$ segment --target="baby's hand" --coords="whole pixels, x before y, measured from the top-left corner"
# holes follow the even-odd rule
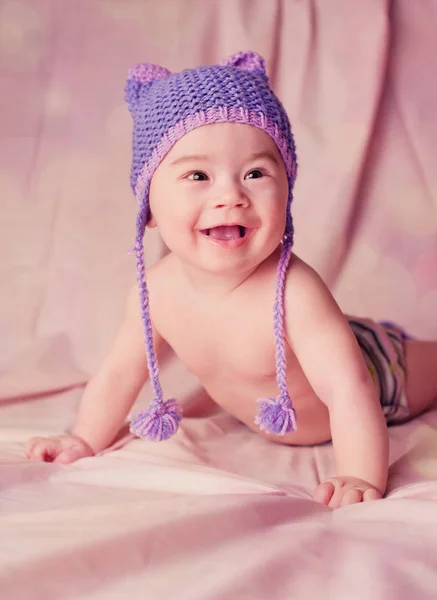
[[[358,478],[343,476],[345,477],[334,477],[320,484],[316,489],[313,496],[313,500],[327,505],[332,508],[338,508],[351,504],[381,499],[383,496],[379,490],[367,482]]]
[[[81,458],[93,456],[94,452],[90,446],[81,438],[72,434],[59,435],[46,438],[36,437],[30,439],[25,448],[25,454],[27,458],[34,461],[55,462],[65,464],[73,462]]]

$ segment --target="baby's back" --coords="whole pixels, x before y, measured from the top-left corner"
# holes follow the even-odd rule
[[[276,253],[268,259],[241,285],[231,291],[195,290],[181,270],[178,259],[169,255],[149,271],[150,308],[152,321],[157,332],[169,345],[187,369],[198,378],[209,395],[220,406],[255,431],[260,432],[254,421],[258,405],[256,399],[263,397],[273,397],[279,394],[276,381],[275,348],[273,329],[273,307],[275,291],[277,258]],[[287,373],[288,389],[298,416],[299,427],[298,432],[281,437],[262,435],[284,443],[301,444],[316,443],[330,439],[328,414],[325,406],[315,395],[291,349],[287,346]],[[290,273],[294,267],[292,261]]]

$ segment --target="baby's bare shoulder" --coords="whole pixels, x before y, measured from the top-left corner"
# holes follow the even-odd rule
[[[149,294],[149,298],[151,305],[158,305],[169,294],[174,287],[176,278],[176,266],[174,257],[172,254],[168,254],[151,266],[146,268],[146,283]],[[137,290],[138,286],[136,282],[133,287]],[[153,306],[151,306],[151,310],[153,311]]]
[[[327,317],[338,312],[338,307],[330,291],[318,273],[309,265],[295,255],[293,255],[290,263],[290,267],[287,276],[285,292],[285,304],[287,309],[294,319],[299,319],[305,315],[310,316]]]
[[[294,253],[290,260],[290,264],[287,275],[286,290],[291,289],[295,292],[298,292],[299,296],[304,295],[311,289],[316,290],[322,290],[326,287],[320,276],[311,266],[296,255]]]
[[[171,283],[174,279],[172,271],[174,270],[173,259],[171,255],[167,255],[146,269],[146,275],[145,279],[149,298],[149,306],[151,321],[154,326],[155,314],[159,309],[164,299],[169,297]],[[127,314],[130,319],[137,322],[141,320],[139,296],[139,287],[136,281],[129,290],[126,304]]]

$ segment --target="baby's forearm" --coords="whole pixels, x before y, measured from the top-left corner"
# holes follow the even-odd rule
[[[71,432],[80,437],[89,444],[95,453],[99,452],[110,445],[113,441],[124,422],[142,386],[143,382],[138,381],[134,383],[123,380],[120,374],[101,371],[91,379],[84,392],[77,417]]]
[[[338,475],[351,476],[363,479],[377,488],[384,494],[387,482],[389,445],[387,427],[375,388],[372,382],[364,382],[349,391],[343,390],[338,394],[329,407],[331,431]]]

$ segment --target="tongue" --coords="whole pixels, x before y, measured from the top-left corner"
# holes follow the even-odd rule
[[[220,240],[232,240],[240,238],[240,229],[238,225],[234,226],[220,226],[210,229],[210,236],[215,239]]]

